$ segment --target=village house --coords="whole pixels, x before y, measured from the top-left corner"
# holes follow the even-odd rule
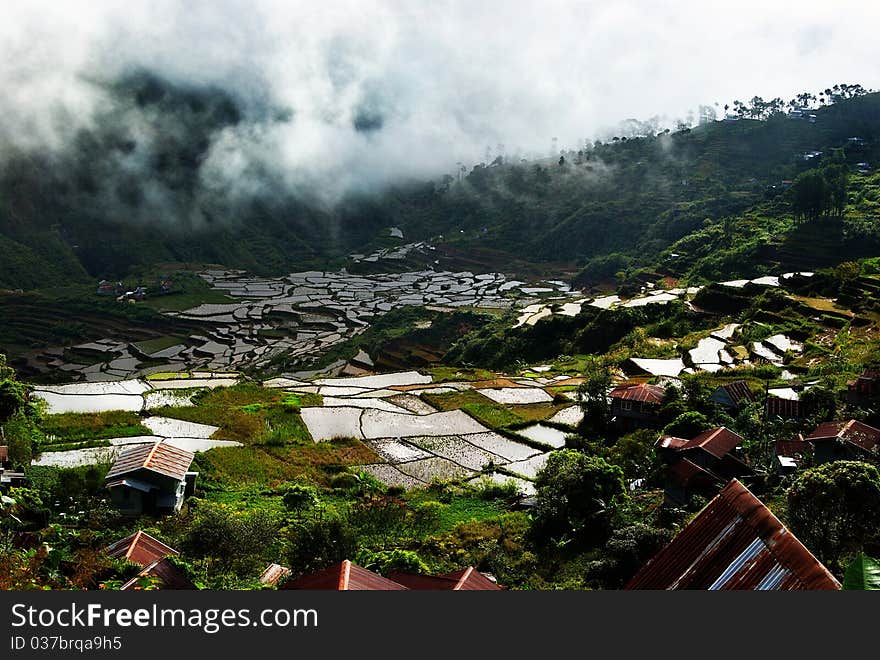
[[[282,583],[278,588],[282,590],[333,590],[337,591],[360,590],[378,591],[391,590],[408,590],[405,586],[354,564],[349,560],[344,560],[325,569]]]
[[[821,424],[804,439],[813,445],[814,463],[819,464],[839,460],[860,460],[877,461],[880,456],[880,430],[853,419],[847,421],[827,422]]]
[[[397,572],[391,572],[388,577],[412,590],[441,590],[445,591],[472,590],[503,590],[492,578],[472,567],[468,567],[451,573],[430,576]]]
[[[196,587],[180,568],[168,558],[179,556],[178,551],[166,545],[154,537],[141,530],[105,547],[103,552],[110,557],[117,559],[124,559],[141,566],[142,570],[135,576],[121,586],[119,590],[139,590],[142,584],[147,583],[152,587],[163,589],[196,589]]]
[[[756,399],[754,394],[746,381],[742,380],[724,384],[718,387],[710,397],[711,401],[721,406],[729,411],[738,411],[749,404],[754,403]]]
[[[144,567],[158,560],[168,556],[178,556],[178,552],[147,533],[142,531],[138,531],[105,547],[104,554],[116,559],[125,559]]]
[[[185,497],[192,491],[197,473],[188,472],[195,455],[163,441],[153,443],[134,447],[121,452],[105,477],[105,485],[110,489],[113,505],[124,513],[132,515],[171,513],[179,510]]]
[[[802,419],[806,416],[803,405],[798,399],[786,398],[771,395],[766,398],[765,403],[765,416],[767,420],[778,419]]]
[[[671,436],[661,436],[655,444],[658,453],[668,465],[664,493],[666,501],[674,505],[685,505],[693,495],[712,496],[732,478],[752,476],[753,471],[738,455],[744,438],[724,427],[717,427],[703,432],[691,439],[684,439]]]
[[[880,398],[880,370],[874,369],[867,369],[857,378],[847,382],[847,402],[852,405],[866,405],[877,402]]]
[[[841,585],[820,561],[738,480],[732,479],[721,491],[675,538],[636,573],[625,588],[632,590],[839,590]]]
[[[148,583],[149,587],[168,590],[194,590],[198,588],[181,569],[168,557],[157,560],[148,565],[134,577],[120,587],[120,591],[137,590],[143,589],[143,583]]]
[[[260,584],[271,586],[275,586],[284,579],[291,573],[290,569],[279,564],[275,563],[270,563],[264,570],[259,577]]]
[[[282,590],[374,590],[498,590],[502,589],[494,581],[474,568],[469,567],[450,573],[432,576],[393,572],[387,578],[356,565],[349,560],[344,560],[325,569],[282,583],[278,588]]]
[[[4,490],[13,487],[22,487],[27,485],[27,478],[23,472],[17,472],[12,470],[12,464],[7,445],[0,445],[0,490]]]
[[[806,461],[812,456],[813,450],[813,446],[811,442],[806,440],[802,434],[798,433],[796,436],[789,440],[784,440],[780,439],[775,442],[774,452],[776,457],[780,473],[785,474],[790,474],[803,466]]]
[[[659,421],[658,412],[665,399],[665,389],[657,385],[652,385],[641,383],[626,382],[614,387],[609,394],[611,402],[611,420],[612,424],[624,430],[640,427],[648,427],[656,425]]]

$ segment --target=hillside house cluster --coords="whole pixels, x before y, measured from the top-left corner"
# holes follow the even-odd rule
[[[667,464],[666,481],[664,492],[666,501],[674,505],[686,504],[693,495],[711,496],[732,478],[747,478],[753,476],[754,472],[741,458],[743,438],[734,432],[724,427],[717,427],[706,431],[690,439],[686,439],[663,435],[655,442],[655,448]]]
[[[443,591],[502,590],[493,578],[471,567],[449,573],[436,575],[424,575],[401,572],[392,572],[386,577],[357,565],[349,560],[343,560],[324,569],[289,580],[291,570],[277,563],[270,564],[258,578],[261,583],[268,586],[276,586],[281,590],[332,590],[336,591],[379,590],[422,590]],[[138,531],[105,547],[103,553],[110,558],[137,564],[141,569],[137,574],[121,586],[120,590],[139,590],[145,587],[174,590],[193,590],[198,588],[173,558],[179,557],[179,552],[144,531]]]
[[[468,567],[451,573],[436,575],[423,575],[400,572],[391,572],[387,578],[357,565],[348,560],[344,560],[325,569],[282,583],[279,590],[317,590],[352,591],[361,590],[384,591],[418,590],[441,591],[498,590],[502,589],[493,579],[472,567]]]

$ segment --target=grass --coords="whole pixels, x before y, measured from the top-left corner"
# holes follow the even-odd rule
[[[551,416],[564,406],[559,406],[548,404],[529,404],[506,407],[491,400],[474,390],[466,390],[459,392],[440,394],[425,393],[421,397],[428,403],[442,411],[461,409],[473,417],[478,421],[493,429],[502,429],[528,422],[543,420]]]
[[[522,422],[522,418],[515,414],[505,407],[495,404],[466,403],[460,408],[478,421],[492,428],[501,428]]]
[[[299,414],[299,408],[288,404],[282,404],[265,410],[264,417],[266,428],[261,440],[264,444],[275,445],[281,445],[293,442],[298,442],[302,443],[313,442],[312,438],[304,422]]]
[[[435,383],[463,381],[471,381],[490,380],[498,377],[494,372],[484,369],[463,368],[440,366],[428,370],[432,375]]]
[[[220,304],[234,302],[234,300],[222,292],[211,288],[209,284],[200,277],[192,274],[185,276],[179,275],[174,278],[176,287],[180,287],[180,291],[170,294],[149,296],[140,304],[158,311],[180,311],[204,304]]]
[[[333,476],[350,466],[372,463],[380,460],[373,451],[357,440],[347,439],[328,442],[282,446],[254,445],[239,447],[220,447],[198,455],[198,465],[207,481],[232,489],[253,486],[272,487],[287,481],[305,480],[328,487]]]
[[[156,372],[158,373],[153,373],[146,376],[147,380],[155,381],[172,380],[191,378],[191,374],[187,372]]]
[[[43,431],[47,436],[53,439],[46,444],[52,445],[80,441],[87,441],[119,437],[128,437],[142,435],[151,435],[152,432],[140,423],[140,418],[136,413],[125,411],[109,411],[98,413],[67,413],[47,415],[43,418],[40,424]]]
[[[852,311],[838,305],[831,300],[823,298],[793,296],[789,296],[793,299],[803,303],[812,309],[819,311],[835,314],[842,314],[848,317],[856,316]]]
[[[312,443],[312,439],[299,413],[300,406],[320,406],[323,399],[317,394],[292,394],[276,389],[264,388],[252,383],[241,383],[230,387],[220,387],[194,396],[195,406],[168,406],[156,410],[155,414],[193,422],[220,426],[214,437],[218,439],[234,440],[251,445],[255,444],[277,446],[300,442]]]
[[[75,442],[65,442],[46,444],[40,444],[38,448],[40,452],[57,452],[73,450],[111,446],[111,443],[105,439],[99,439],[97,440],[86,440]]]
[[[442,533],[451,531],[460,525],[472,522],[494,519],[505,512],[504,504],[495,500],[488,500],[470,495],[463,494],[455,497],[440,508],[437,523],[433,533]],[[411,491],[407,494],[406,499],[410,505],[417,505],[425,502],[436,501],[436,494],[429,490],[421,489]]]
[[[135,343],[134,346],[143,353],[149,355],[172,347],[183,343],[184,338],[180,336],[170,335]]]
[[[422,397],[425,401],[436,408],[441,411],[448,411],[462,408],[467,404],[490,406],[496,405],[495,403],[475,390],[466,390],[462,391],[437,394],[433,394],[429,392],[424,393]]]

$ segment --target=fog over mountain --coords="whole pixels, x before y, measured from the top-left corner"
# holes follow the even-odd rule
[[[5,153],[36,153],[70,159],[72,150],[82,156],[82,135],[94,136],[88,161],[110,176],[118,172],[135,180],[169,143],[188,153],[198,172],[194,196],[251,197],[280,186],[291,194],[327,205],[349,192],[370,190],[403,177],[437,176],[502,153],[511,156],[547,155],[554,137],[560,147],[575,147],[626,117],[682,117],[702,103],[726,103],[735,98],[786,96],[847,81],[874,87],[880,46],[872,33],[880,18],[880,6],[861,3],[701,2],[517,2],[513,12],[508,2],[308,2],[260,0],[117,2],[106,0],[64,3],[40,0],[0,4],[0,113],[0,145]],[[167,183],[141,181],[137,199],[165,205]],[[182,102],[169,101],[168,90],[184,97]]]

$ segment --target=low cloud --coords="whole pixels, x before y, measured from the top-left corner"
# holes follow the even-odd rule
[[[5,2],[0,9],[1,146],[4,153],[39,152],[69,159],[85,133],[99,138],[95,153],[108,147],[99,140],[131,142],[98,159],[104,175],[101,185],[119,195],[117,174],[137,188],[132,197],[152,217],[165,212],[194,224],[219,196],[241,200],[282,191],[317,204],[331,205],[349,193],[373,190],[400,179],[438,176],[503,153],[512,157],[547,155],[555,137],[560,148],[574,148],[625,118],[682,117],[702,103],[724,103],[757,95],[791,97],[799,91],[822,89],[839,81],[876,86],[878,7],[857,2],[823,4],[751,2],[728,3],[594,2],[294,2],[277,0],[159,1],[137,3],[97,0]],[[169,201],[174,176],[155,164],[168,154],[192,148],[196,175],[183,196]],[[180,94],[196,93],[194,104],[138,103],[126,83],[146,76]],[[186,121],[205,119],[203,102],[216,110],[204,132]]]

